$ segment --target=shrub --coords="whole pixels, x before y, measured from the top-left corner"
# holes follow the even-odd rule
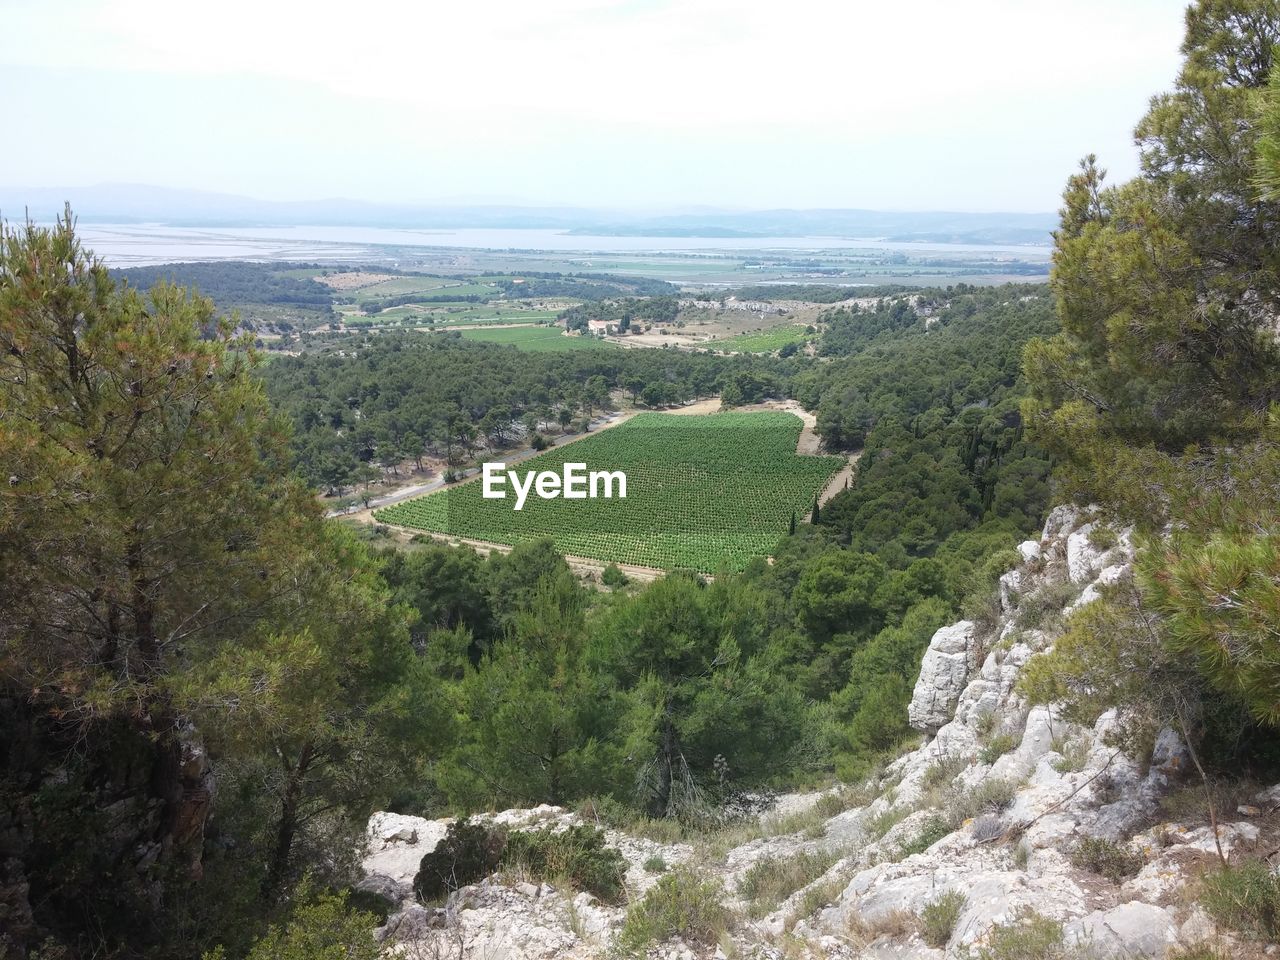
[[[502,865],[520,868],[536,879],[558,879],[566,881],[576,889],[584,890],[609,903],[619,903],[624,892],[623,879],[625,865],[621,852],[605,846],[605,833],[588,825],[579,825],[557,832],[548,827],[541,830],[512,832],[508,837],[502,860]]]
[[[643,869],[649,873],[666,873],[668,866],[664,858],[660,855],[655,854],[646,859],[643,864]]]
[[[1119,538],[1115,530],[1103,523],[1095,523],[1090,530],[1087,538],[1090,545],[1099,550],[1109,550],[1118,545]]]
[[[628,579],[621,571],[615,563],[610,563],[604,569],[601,576],[601,581],[604,585],[612,587],[620,587],[628,584]]]
[[[971,835],[976,842],[983,843],[995,840],[1003,836],[1005,832],[1005,828],[999,816],[987,813],[975,818],[971,827]]]
[[[796,891],[817,879],[839,858],[831,851],[803,851],[789,857],[766,857],[755,864],[744,874],[737,891],[750,903],[751,916],[757,918],[766,915]]]
[[[1068,579],[1063,579],[1050,582],[1034,593],[1021,597],[1015,624],[1020,630],[1051,630],[1060,622],[1064,608],[1080,594],[1082,588]]]
[[[1017,746],[1018,738],[1011,734],[1002,733],[992,737],[979,753],[980,760],[986,764],[991,764]]]
[[[945,819],[940,816],[934,816],[925,822],[920,831],[914,838],[902,844],[898,852],[900,858],[923,852],[937,842],[951,833],[951,828]]]
[[[1205,875],[1203,879],[1201,902],[1212,918],[1219,923],[1258,938],[1273,941],[1280,937],[1280,877],[1273,873],[1265,862],[1252,861]]]
[[[351,909],[345,896],[334,894],[313,895],[309,882],[304,880],[298,894],[299,903],[284,926],[273,926],[253,945],[245,960],[378,960],[382,953],[381,945],[374,940],[373,929],[377,921],[373,914]],[[210,954],[206,954],[206,960],[220,960],[224,956],[222,947]]]
[[[445,836],[433,851],[423,857],[413,884],[415,893],[421,901],[427,902],[440,899],[450,892],[490,874],[499,866],[506,840],[504,832],[464,818],[450,824]]]
[[[1069,857],[1074,865],[1105,877],[1116,884],[1126,878],[1137,874],[1145,864],[1145,859],[1141,854],[1130,849],[1126,846],[1103,838],[1086,837],[1080,840],[1071,851]]]
[[[732,914],[723,904],[725,896],[722,886],[716,881],[702,877],[684,867],[663,875],[645,896],[628,910],[623,926],[615,942],[622,955],[641,955],[646,947],[678,936],[691,946],[709,947],[717,943],[732,923]]]
[[[973,960],[1068,960],[1070,954],[1063,943],[1063,925],[1028,908],[1022,908],[1013,922],[993,927],[988,937],[987,945],[977,951]]]
[[[966,895],[959,891],[948,891],[926,904],[920,915],[920,935],[929,946],[936,948],[943,948],[949,943],[956,923],[967,901]]]

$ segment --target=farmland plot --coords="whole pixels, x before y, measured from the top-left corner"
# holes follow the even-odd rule
[[[619,426],[527,459],[511,469],[562,472],[563,463],[585,463],[588,471],[624,471],[627,477],[626,499],[541,499],[531,495],[519,512],[513,509],[515,499],[483,499],[481,484],[473,481],[374,512],[378,521],[450,535],[509,544],[550,537],[564,553],[600,560],[670,569],[687,568],[708,572],[742,569],[754,557],[767,555],[786,532],[792,517],[806,518],[815,495],[845,463],[840,457],[796,455],[802,421],[790,413],[766,412],[683,416],[655,413],[643,414]]]

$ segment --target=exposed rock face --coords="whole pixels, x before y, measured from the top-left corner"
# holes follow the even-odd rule
[[[934,732],[950,720],[970,674],[976,665],[976,627],[971,621],[961,621],[955,624],[941,628],[933,636],[922,660],[920,675],[909,708],[909,722],[913,728],[927,732]]]
[[[645,863],[690,864],[722,883],[729,906],[746,907],[744,879],[761,862],[821,853],[834,862],[825,873],[765,914],[740,923],[732,933],[734,955],[751,958],[958,960],[986,942],[994,929],[1029,909],[1062,924],[1065,945],[1086,945],[1096,958],[1163,958],[1170,947],[1213,941],[1224,955],[1235,955],[1232,942],[1193,901],[1197,873],[1217,862],[1218,850],[1274,849],[1280,840],[1262,812],[1280,804],[1280,784],[1257,795],[1213,831],[1204,821],[1159,823],[1159,800],[1189,772],[1187,750],[1173,731],[1162,731],[1145,765],[1110,744],[1117,717],[1107,712],[1089,729],[1066,723],[1051,708],[1023,703],[1016,686],[1025,664],[1055,641],[1057,629],[1033,629],[1018,618],[1021,606],[1068,582],[1081,590],[1063,614],[1099,598],[1102,588],[1128,575],[1133,553],[1131,535],[1100,532],[1089,511],[1060,506],[1050,513],[1042,539],[1019,545],[1023,564],[1000,580],[1001,618],[990,631],[967,620],[939,629],[930,641],[909,708],[910,724],[927,735],[923,745],[897,759],[874,784],[870,802],[805,822],[803,815],[841,795],[833,790],[784,797],[762,819],[759,836],[745,836],[727,851],[651,841],[608,830],[608,841],[626,857],[628,891],[637,899],[659,879]],[[411,946],[407,956],[520,960],[607,957],[626,911],[538,880],[490,878],[457,891],[442,908],[415,904],[410,886],[419,861],[443,836],[448,823],[379,813],[370,822],[365,885],[399,906],[379,932],[385,943]],[[1117,883],[1075,865],[1070,855],[1082,838],[1100,838],[1128,851],[1140,869]],[[940,949],[923,943],[914,917],[947,892],[964,898],[948,943]],[[582,820],[557,807],[493,814],[491,820],[513,826],[569,826]],[[715,948],[695,949],[677,939],[650,949],[649,958],[692,960],[722,955]]]

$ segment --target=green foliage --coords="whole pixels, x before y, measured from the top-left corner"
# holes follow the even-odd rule
[[[956,924],[967,901],[966,895],[960,891],[949,891],[928,902],[920,913],[920,934],[925,943],[934,948],[943,948],[949,943]]]
[[[1280,879],[1264,861],[1250,861],[1207,874],[1203,879],[1200,900],[1206,910],[1214,920],[1223,925],[1261,940],[1274,942],[1280,935]]]
[[[985,743],[979,753],[979,758],[982,763],[991,764],[1016,747],[1019,742],[1019,738],[1010,733],[1001,733],[993,736]]]
[[[987,938],[986,945],[971,953],[972,960],[1070,960],[1078,954],[1064,945],[1063,927],[1061,923],[1040,914],[1029,908],[1022,908],[1011,922],[999,924],[992,928]]]
[[[427,902],[439,900],[451,892],[485,877],[494,872],[500,864],[507,840],[505,831],[463,818],[450,824],[444,837],[431,852],[423,856],[413,882],[413,889],[420,901]]]
[[[661,877],[645,896],[628,910],[624,924],[615,942],[620,954],[640,957],[648,946],[659,944],[676,936],[695,948],[715,946],[733,922],[733,916],[724,905],[725,893],[721,885],[682,866]]]
[[[373,914],[351,909],[345,895],[328,893],[313,894],[305,884],[297,896],[302,901],[294,907],[287,922],[282,925],[275,925],[249,949],[246,960],[378,960],[382,955],[382,946],[374,939],[373,930],[377,920]],[[205,960],[222,960],[223,954],[220,949],[207,956]]]
[[[1117,884],[1138,873],[1146,863],[1146,859],[1140,852],[1132,850],[1126,845],[1102,838],[1084,837],[1079,840],[1071,850],[1069,856],[1072,864],[1107,878]]]
[[[658,874],[664,873],[668,870],[668,866],[664,858],[660,855],[654,854],[645,860],[643,864],[643,868],[646,872]]]
[[[538,831],[516,831],[509,834],[501,860],[502,865],[540,880],[568,881],[576,890],[587,891],[607,903],[619,903],[625,892],[623,882],[625,862],[620,851],[605,846],[605,834],[601,830],[585,825],[577,825],[558,832],[548,828]]]

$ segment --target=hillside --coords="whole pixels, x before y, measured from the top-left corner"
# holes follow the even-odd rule
[[[1172,729],[1160,731],[1151,756],[1133,756],[1117,743],[1118,717],[1111,709],[1088,725],[1069,721],[1060,705],[1032,705],[1022,691],[1027,665],[1054,647],[1075,616],[1109,592],[1131,589],[1133,551],[1129,532],[1104,539],[1105,523],[1073,507],[1053,509],[1039,538],[1019,545],[1022,562],[1000,579],[998,616],[988,624],[964,620],[938,629],[928,646],[908,711],[924,741],[865,782],[771,798],[767,811],[677,838],[650,822],[614,820],[590,803],[573,811],[552,805],[480,815],[473,822],[510,832],[602,828],[606,844],[620,852],[626,902],[609,903],[552,873],[508,868],[492,876],[467,876],[437,905],[418,903],[412,888],[421,858],[442,844],[452,822],[379,812],[370,819],[360,889],[385,900],[392,911],[377,933],[384,946],[398,944],[413,957],[591,958],[633,953],[652,957],[865,958],[1014,960],[1027,957],[1093,958],[1190,957],[1262,957],[1265,951],[1232,932],[1230,904],[1201,885],[1221,874],[1222,858],[1273,849],[1280,841],[1280,788],[1237,787],[1238,803],[1219,809],[1216,829],[1188,749]]]

